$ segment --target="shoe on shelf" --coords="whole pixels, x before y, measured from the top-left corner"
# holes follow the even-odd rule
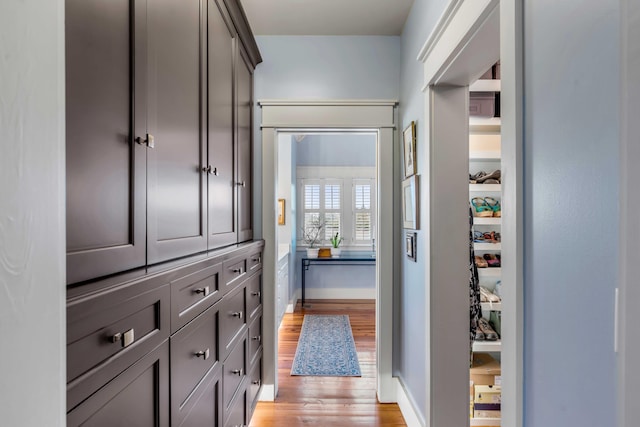
[[[492,211],[492,216],[495,217],[501,217],[501,208],[500,201],[492,197],[486,197],[483,199],[487,207],[488,205]]]
[[[490,206],[484,198],[480,197],[475,197],[470,201],[474,209],[474,216],[479,217],[491,217],[495,216],[493,207]]]
[[[480,290],[481,302],[487,302],[496,303],[501,301],[501,298],[497,295],[493,293],[486,288],[482,286],[480,286]]]
[[[475,256],[474,258],[476,267],[479,268],[487,268],[489,265],[487,261],[483,258],[479,256]]]
[[[498,254],[484,254],[483,257],[486,262],[487,262],[489,268],[490,267],[499,267],[501,266],[501,262],[500,258]]]
[[[501,176],[501,172],[500,170],[496,170],[492,172],[476,178],[475,181],[479,184],[500,183]],[[492,182],[487,182],[487,180],[492,180]]]
[[[490,341],[496,341],[499,337],[495,330],[491,326],[487,319],[480,317],[478,321],[478,325],[477,326],[480,331],[484,334],[485,340]]]
[[[482,331],[479,326],[476,326],[475,340],[478,341],[485,341],[486,339],[485,335]]]
[[[487,175],[486,173],[487,172],[481,171],[477,173],[472,175],[473,174],[469,174],[469,183],[471,184],[475,184],[479,181],[478,180]]]

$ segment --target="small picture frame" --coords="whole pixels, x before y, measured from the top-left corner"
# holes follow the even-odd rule
[[[278,225],[285,225],[286,221],[285,212],[285,205],[286,207],[285,199],[278,199],[278,204],[277,221]]]
[[[417,232],[413,231],[407,231],[405,239],[405,249],[407,257],[414,262],[417,262],[417,255],[416,251],[417,245]]]
[[[413,175],[417,172],[416,161],[416,126],[415,121],[412,121],[408,127],[403,131],[403,140],[404,162],[404,177],[407,178]]]
[[[414,175],[402,181],[402,204],[403,224],[403,228],[416,230],[419,229],[419,200],[418,175]]]

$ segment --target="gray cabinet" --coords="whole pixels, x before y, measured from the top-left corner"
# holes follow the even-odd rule
[[[238,242],[247,241],[253,238],[252,227],[252,139],[253,86],[253,68],[243,47],[239,46],[236,64],[236,110],[237,158],[238,219]]]

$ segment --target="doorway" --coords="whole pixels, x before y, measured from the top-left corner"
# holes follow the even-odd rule
[[[377,260],[376,265],[376,339],[376,391],[379,402],[396,402],[396,390],[392,375],[392,286],[394,278],[393,260],[394,254],[393,219],[394,157],[395,111],[396,101],[259,101],[262,112],[262,233],[265,240],[264,265],[264,361],[264,384],[260,400],[273,401],[278,392],[277,373],[278,350],[277,345],[277,296],[275,291],[277,278],[276,264],[277,250],[277,195],[275,179],[278,155],[278,135],[282,133],[299,133],[302,128],[308,131],[329,131],[353,129],[374,133],[377,139],[376,150],[377,167],[376,172],[377,189],[376,194],[378,201],[376,216],[378,223],[375,233]]]

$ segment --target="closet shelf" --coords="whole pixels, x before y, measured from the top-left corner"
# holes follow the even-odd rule
[[[501,419],[499,418],[470,418],[470,427],[486,427],[501,426]]]
[[[501,352],[501,339],[496,341],[474,341],[473,346],[473,352]]]
[[[490,267],[486,268],[478,268],[478,277],[481,278],[500,278],[502,273],[501,272],[501,267]]]
[[[501,249],[501,243],[474,243],[474,250],[477,251],[500,251]]]
[[[487,160],[491,161],[494,160],[501,161],[501,151],[469,151],[469,159],[472,161],[483,161]]]
[[[472,83],[469,87],[469,92],[501,92],[501,79],[480,79]]]
[[[469,184],[469,191],[472,192],[501,192],[501,184]]]
[[[501,217],[474,217],[474,225],[501,225]]]
[[[488,302],[481,302],[481,309],[484,311],[501,311],[502,309],[502,303],[500,302],[495,303],[497,302],[492,303]]]
[[[486,117],[470,116],[469,123],[469,128],[470,132],[475,133],[500,133],[501,127],[501,117]]]

